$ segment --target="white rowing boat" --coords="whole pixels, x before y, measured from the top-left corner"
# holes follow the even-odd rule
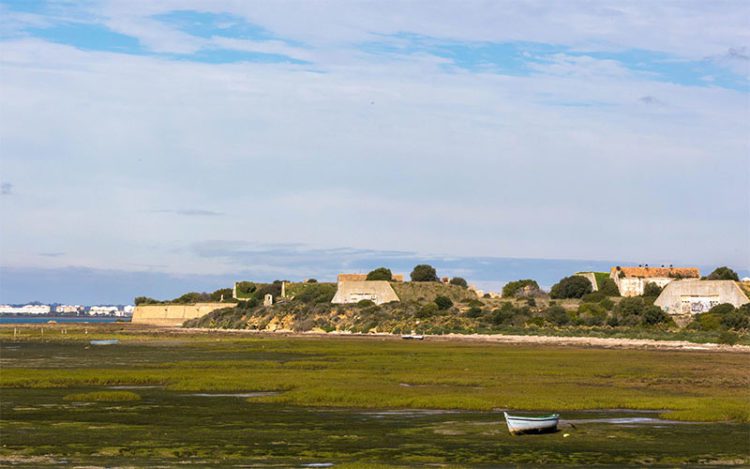
[[[546,416],[533,417],[525,416],[511,415],[504,411],[505,420],[510,433],[514,435],[528,433],[546,433],[556,431],[559,419],[559,414],[553,414]]]

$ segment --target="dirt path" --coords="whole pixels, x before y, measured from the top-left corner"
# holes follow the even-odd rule
[[[444,335],[425,335],[425,341],[436,342],[461,342],[478,343],[482,342],[504,344],[564,346],[605,348],[677,350],[688,351],[706,351],[750,353],[750,346],[742,345],[727,345],[711,343],[697,343],[685,341],[642,339],[612,338],[580,337],[539,336],[523,335],[491,335],[475,334],[471,335],[453,334]],[[241,334],[298,337],[312,337],[324,339],[348,338],[359,339],[401,340],[400,335],[386,334],[321,333],[313,332],[297,333],[290,331],[278,331],[274,332],[245,330],[228,330],[192,329],[181,328],[174,331],[198,333]]]

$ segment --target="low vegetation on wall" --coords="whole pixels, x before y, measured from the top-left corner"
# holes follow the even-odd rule
[[[184,294],[177,298],[170,300],[157,300],[149,297],[141,296],[135,298],[134,302],[136,306],[145,305],[170,304],[188,304],[212,302],[219,302],[236,303],[232,295],[232,288],[223,288],[210,293],[202,292],[191,292]]]

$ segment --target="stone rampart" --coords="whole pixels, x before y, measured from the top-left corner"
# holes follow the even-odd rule
[[[181,326],[185,321],[201,317],[217,309],[233,306],[228,303],[196,303],[194,304],[168,304],[140,305],[135,307],[132,319],[132,323],[137,324],[143,324],[159,326]]]

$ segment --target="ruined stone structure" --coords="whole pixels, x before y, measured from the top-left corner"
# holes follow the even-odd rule
[[[356,303],[362,300],[368,300],[372,301],[376,304],[381,304],[400,300],[388,281],[370,281],[362,280],[346,281],[339,281],[336,293],[331,302],[335,304],[345,304]]]
[[[663,288],[668,284],[676,280],[681,279],[700,278],[700,274],[699,269],[695,268],[649,267],[618,267],[611,268],[610,276],[618,287],[621,296],[625,297],[638,296],[643,294],[646,283],[653,283]]]
[[[132,319],[132,323],[137,324],[143,324],[159,326],[171,326],[175,327],[180,326],[187,320],[201,317],[217,309],[224,308],[232,305],[225,303],[198,303],[194,304],[170,304],[140,305],[135,307]]]
[[[666,312],[673,315],[690,315],[708,312],[714,306],[725,303],[738,307],[750,302],[748,298],[736,282],[729,280],[705,280],[692,279],[673,281],[666,286],[654,304],[660,307]]]

